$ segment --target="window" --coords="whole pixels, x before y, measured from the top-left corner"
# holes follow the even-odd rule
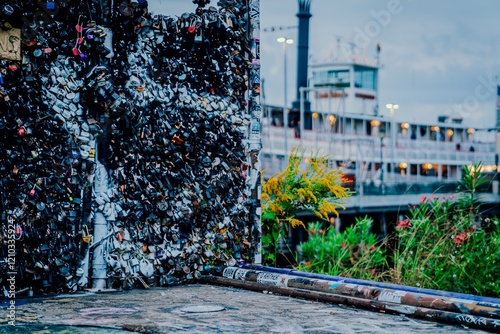
[[[328,70],[330,71],[313,72],[314,87],[330,86],[339,87],[349,87],[350,83],[349,74],[349,70]]]
[[[367,89],[371,90],[375,90],[376,88],[376,75],[375,70],[371,69],[364,69],[359,67],[355,67],[354,80],[354,86],[357,88]]]

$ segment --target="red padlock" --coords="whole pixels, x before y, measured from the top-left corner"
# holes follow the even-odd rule
[[[23,138],[23,136],[24,138],[26,134],[26,130],[25,127],[20,127],[17,132],[19,137]]]

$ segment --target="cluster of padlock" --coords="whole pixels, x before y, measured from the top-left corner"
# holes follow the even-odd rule
[[[206,266],[216,264],[233,265],[240,261],[252,261],[259,243],[255,212],[258,202],[247,176],[255,161],[248,161],[248,130],[255,120],[258,91],[247,89],[248,81],[257,82],[251,63],[248,8],[244,1],[220,1],[217,7],[206,8],[207,1],[195,0],[196,11],[178,16],[151,15],[144,0],[124,0],[110,14],[109,29],[95,22],[102,20],[103,9],[93,2],[86,6],[68,1],[46,2],[43,7],[31,1],[16,1],[8,8],[0,6],[0,25],[7,29],[21,28],[22,61],[0,59],[0,138],[6,153],[0,160],[2,258],[6,260],[2,272],[5,278],[7,267],[9,228],[15,226],[17,288],[31,286],[35,291],[57,292],[89,287],[92,276],[90,256],[96,244],[104,244],[104,255],[107,266],[108,287],[130,287],[149,284],[169,285],[197,278]],[[97,165],[104,165],[108,175],[106,191],[97,191],[93,185]],[[94,238],[93,222],[97,213],[102,214],[108,227],[108,234]],[[52,13],[48,22],[36,22],[41,13]],[[22,14],[23,20],[16,22],[15,13]]]
[[[3,154],[0,160],[0,177],[1,197],[0,210],[2,246],[0,250],[2,286],[6,277],[15,273],[17,289],[30,286],[36,291],[56,292],[77,290],[77,284],[85,274],[82,263],[91,238],[92,177],[95,160],[95,135],[99,133],[99,125],[87,119],[89,96],[95,94],[86,87],[89,82],[89,63],[103,52],[105,30],[89,20],[84,27],[81,17],[75,21],[73,14],[79,10],[62,1],[45,3],[41,6],[31,1],[12,1],[0,5],[0,31],[3,52],[0,56],[0,135]],[[8,247],[15,244],[15,253]]]
[[[116,233],[114,243],[109,250],[108,265],[114,269],[115,277],[133,277],[137,270],[148,279],[158,273],[161,284],[171,284],[185,278],[196,278],[204,266],[216,263],[233,263],[251,255],[255,247],[250,233],[252,226],[245,200],[245,180],[242,176],[242,169],[246,163],[245,142],[250,121],[245,109],[247,72],[249,64],[243,57],[248,48],[240,23],[231,25],[230,13],[245,8],[241,3],[224,7],[202,9],[176,17],[155,16],[136,20],[135,42],[125,56],[115,58],[126,83],[118,106],[111,113],[114,125],[112,134],[110,167],[114,172],[116,192],[112,199],[117,216],[114,222]],[[114,33],[115,51],[131,41],[123,29],[121,35]],[[122,27],[130,19],[127,11],[122,10]],[[234,16],[235,21],[244,19],[246,14],[242,10],[240,16]],[[117,237],[126,245],[121,247]]]

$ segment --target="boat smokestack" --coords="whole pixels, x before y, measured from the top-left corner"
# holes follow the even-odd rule
[[[296,99],[291,106],[295,110],[300,110],[300,87],[308,87],[308,66],[309,56],[308,52],[309,46],[309,21],[312,15],[310,11],[311,0],[298,0],[299,8],[299,12],[296,14],[299,20],[298,31],[298,41],[297,64],[297,80]],[[304,129],[312,129],[312,121],[310,103],[308,99],[308,93],[305,94],[304,109]]]

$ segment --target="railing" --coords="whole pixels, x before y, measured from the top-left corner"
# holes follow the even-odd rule
[[[307,130],[302,133],[300,138],[295,138],[291,129],[288,133],[287,143],[288,151],[293,147],[300,146],[308,152],[317,151],[330,154],[332,159],[339,160],[359,160],[360,157],[367,158],[371,161],[378,163],[382,157],[384,162],[390,162],[457,164],[467,164],[480,161],[484,164],[494,164],[495,156],[495,143],[480,143],[468,142],[460,143],[460,151],[456,148],[457,143],[451,142],[444,142],[422,139],[413,140],[404,138],[398,138],[394,151],[394,160],[393,158],[390,138],[383,138],[383,148],[380,147],[380,138],[371,136],[355,135],[346,135],[333,133],[317,132]],[[277,127],[264,127],[262,134],[263,153],[272,153],[285,155],[285,141],[283,128]],[[366,157],[366,152],[360,150],[370,147],[370,156]],[[475,148],[472,152],[469,147]]]
[[[458,182],[437,182],[423,183],[415,180],[414,182],[403,183],[403,182],[388,184],[380,184],[376,185],[375,183],[371,182],[362,183],[362,195],[401,195],[424,194],[432,194],[453,193],[457,190]],[[356,189],[356,194],[360,194],[360,189]]]
[[[475,143],[469,142],[461,143],[459,150],[455,142],[441,142],[423,139],[414,140],[403,138],[397,140],[393,158],[390,138],[384,138],[382,148],[380,137],[317,132],[306,130],[299,139],[294,137],[294,131],[290,130],[286,143],[287,151],[285,151],[285,141],[283,128],[277,127],[264,127],[262,134],[263,149],[261,158],[262,168],[266,170],[265,176],[269,176],[284,169],[287,164],[286,156],[290,153],[291,148],[300,146],[307,153],[318,152],[327,154],[332,161],[356,161],[378,163],[395,163],[406,162],[408,167],[406,176],[398,173],[384,172],[382,179],[375,170],[348,170],[347,173],[356,174],[355,183],[344,185],[359,193],[366,195],[394,195],[428,193],[447,193],[454,192],[457,187],[457,183],[461,176],[457,170],[447,177],[435,175],[418,175],[410,174],[410,166],[427,163],[458,166],[478,162],[485,164],[494,164],[495,155],[494,150],[494,143]],[[469,150],[470,146],[474,146],[474,151]]]
[[[495,151],[495,143],[491,142],[475,142],[471,141],[461,142],[446,142],[424,139],[419,139],[397,138],[396,142],[396,146],[400,148],[413,149],[417,148],[421,149],[442,150],[451,151],[470,152],[471,148],[475,152],[486,152],[490,153]],[[459,149],[457,149],[457,144],[459,145]]]

